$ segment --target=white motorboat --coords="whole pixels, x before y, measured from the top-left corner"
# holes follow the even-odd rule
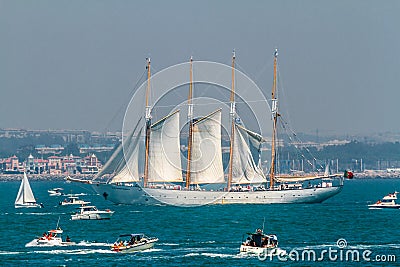
[[[61,196],[63,193],[62,194],[63,188],[52,188],[54,189],[49,189],[48,192],[50,196]]]
[[[278,256],[282,257],[288,254],[286,251],[278,247],[278,240],[276,234],[264,234],[263,229],[258,229],[253,233],[247,233],[248,236],[246,240],[243,241],[240,247],[240,254],[256,255],[273,256]]]
[[[368,207],[376,209],[389,208],[394,209],[398,209],[400,208],[400,204],[398,204],[396,203],[397,197],[398,192],[396,190],[395,192],[384,196],[382,200],[378,200],[376,203],[369,205],[368,206]]]
[[[37,203],[34,196],[27,177],[26,173],[24,171],[24,175],[15,201],[15,208],[39,208],[43,207],[43,204],[41,204]]]
[[[71,219],[74,220],[99,220],[110,219],[114,212],[108,209],[104,210],[99,210],[94,206],[90,206],[84,205],[76,209],[80,210],[76,213],[71,215]]]
[[[59,203],[59,205],[85,205],[90,203],[83,200],[79,199],[79,197],[75,196],[69,196]]]
[[[63,241],[62,237],[63,231],[60,227],[56,229],[47,231],[42,236],[37,238],[26,244],[26,247],[33,246],[62,246],[75,245],[75,242],[71,242],[71,241],[68,235],[64,241]]]
[[[158,238],[152,237],[148,237],[141,233],[142,234],[128,234],[120,235],[116,242],[111,246],[111,250],[115,252],[126,253],[130,253],[144,250],[152,248],[154,245],[158,240]]]

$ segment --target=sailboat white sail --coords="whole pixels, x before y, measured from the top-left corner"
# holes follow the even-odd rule
[[[250,183],[257,184],[266,182],[266,178],[258,164],[259,155],[259,151],[263,140],[262,136],[247,129],[242,126],[235,124],[235,135],[234,140],[235,140],[232,153],[233,158],[232,163],[232,184],[248,184]],[[250,146],[257,148],[257,152],[253,154],[251,150]]]
[[[220,183],[224,183],[224,175],[222,159],[221,138],[221,109],[220,109],[198,120],[193,123],[193,140],[191,164],[191,184]]]
[[[15,201],[15,208],[19,208],[28,207],[26,208],[33,207],[41,207],[41,205],[37,203],[29,183],[26,173],[24,171],[24,175]]]
[[[180,150],[179,113],[179,109],[173,113],[165,117],[151,126],[149,152],[149,177],[148,182],[183,182],[182,174]]]
[[[137,132],[136,138],[134,135],[139,125],[140,121],[139,121],[134,129],[126,139],[126,141],[120,144],[113,153],[110,158],[99,172],[93,179],[94,180],[107,174],[111,174],[112,176],[110,183],[134,182],[139,180],[138,163],[140,139],[142,130],[141,128],[138,134]]]
[[[115,175],[109,183],[126,183],[135,182],[139,181],[139,174],[138,165],[139,151],[142,129],[140,129],[137,135],[134,139],[132,143],[128,146],[123,156],[121,165],[115,171]]]

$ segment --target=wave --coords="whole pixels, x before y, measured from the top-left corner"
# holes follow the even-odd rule
[[[36,213],[32,212],[27,213],[23,213],[19,212],[21,213],[14,213],[17,215],[36,215],[40,216],[51,215],[62,215],[67,213],[64,212],[40,212]]]
[[[80,249],[66,250],[62,250],[58,249],[60,250],[38,250],[29,252],[27,253],[44,254],[63,254],[74,255],[91,254],[98,253],[105,254],[114,253],[114,252],[108,249]]]
[[[112,243],[103,243],[84,241],[80,241],[76,243],[68,244],[56,245],[58,244],[37,244],[37,239],[34,239],[26,244],[25,247],[77,247],[81,246],[88,247],[111,247],[112,245]]]
[[[20,254],[23,252],[11,251],[0,251],[0,255],[13,255]]]
[[[183,255],[180,256],[183,257],[197,257],[201,256],[215,258],[242,258],[242,256],[237,254],[233,254],[219,253],[212,253],[205,252],[201,253],[190,253]]]
[[[350,249],[383,249],[387,248],[394,249],[398,249],[400,248],[400,244],[360,244],[356,245],[347,245],[346,247],[342,248],[343,250]],[[306,250],[310,250],[314,249],[317,250],[322,249],[326,249],[330,247],[332,247],[335,249],[339,248],[338,247],[336,243],[329,243],[331,244],[326,244],[312,245],[301,247],[286,247],[287,249]]]
[[[180,246],[180,244],[176,243],[158,243],[157,246],[161,245],[162,246]]]
[[[86,241],[82,240],[84,241],[79,241],[79,243],[76,243],[76,246],[81,246],[92,247],[92,246],[94,247],[99,246],[110,247],[114,244],[112,243],[108,243],[94,242]]]

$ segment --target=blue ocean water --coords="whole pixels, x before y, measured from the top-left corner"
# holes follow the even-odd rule
[[[344,190],[338,195],[320,204],[246,205],[217,205],[188,208],[165,206],[138,206],[114,205],[82,185],[57,181],[31,181],[31,186],[36,198],[46,206],[42,209],[14,209],[14,203],[20,182],[0,182],[0,234],[3,242],[0,242],[0,266],[22,266],[26,265],[47,266],[80,266],[84,265],[109,266],[246,266],[283,266],[287,265],[300,266],[389,266],[400,265],[400,210],[369,210],[367,205],[400,188],[400,179],[365,179],[363,180],[346,180]],[[257,258],[238,255],[243,234],[261,227],[265,217],[265,232],[277,234],[281,247],[289,252],[295,250],[300,252],[312,250],[316,252],[317,260],[299,257],[298,261],[287,259],[284,263],[277,259],[261,261]],[[100,209],[108,208],[116,212],[110,221],[70,221],[70,215],[75,208],[57,205],[64,197],[50,197],[46,190],[55,187],[63,187],[65,193],[87,193],[81,199],[90,201]],[[142,233],[160,238],[158,244],[151,250],[130,254],[118,254],[110,251],[109,245],[115,241],[118,235],[126,233]],[[61,228],[79,245],[66,247],[24,247],[27,242],[56,226],[58,218]],[[360,256],[359,262],[343,257],[348,249],[358,250],[360,255],[367,250],[371,251],[366,260]],[[319,253],[330,248],[338,250],[336,260],[325,254],[323,258]],[[335,243],[341,238],[345,239],[348,245],[340,250]],[[388,260],[392,262],[376,262],[376,256]]]

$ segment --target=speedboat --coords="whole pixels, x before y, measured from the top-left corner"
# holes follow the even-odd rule
[[[377,209],[386,208],[398,209],[400,208],[400,204],[398,204],[396,203],[397,197],[398,192],[396,190],[395,192],[384,196],[382,200],[378,200],[376,203],[369,205],[368,206],[368,207]]]
[[[26,244],[26,246],[62,246],[75,245],[75,242],[71,242],[69,235],[63,242],[62,235],[63,231],[62,229],[58,227],[57,229],[46,231],[42,236],[37,238]]]
[[[76,213],[71,215],[71,220],[97,220],[110,219],[114,212],[108,209],[104,210],[98,210],[95,206],[91,206],[83,205],[82,206],[77,208],[79,211]]]
[[[278,247],[278,240],[276,234],[265,234],[262,229],[258,229],[253,233],[247,233],[247,238],[242,243],[240,247],[240,254],[254,255],[277,256],[283,256],[288,255],[286,251]]]
[[[68,197],[59,203],[59,205],[85,205],[91,203],[80,199],[76,196],[68,196]]]
[[[111,247],[111,250],[115,252],[126,253],[130,253],[144,250],[152,248],[154,245],[158,240],[158,238],[152,237],[148,237],[141,233],[139,234],[126,234],[120,235],[118,239],[114,243]]]
[[[62,194],[63,188],[52,188],[54,189],[49,189],[48,192],[50,196],[61,196],[63,193]]]

